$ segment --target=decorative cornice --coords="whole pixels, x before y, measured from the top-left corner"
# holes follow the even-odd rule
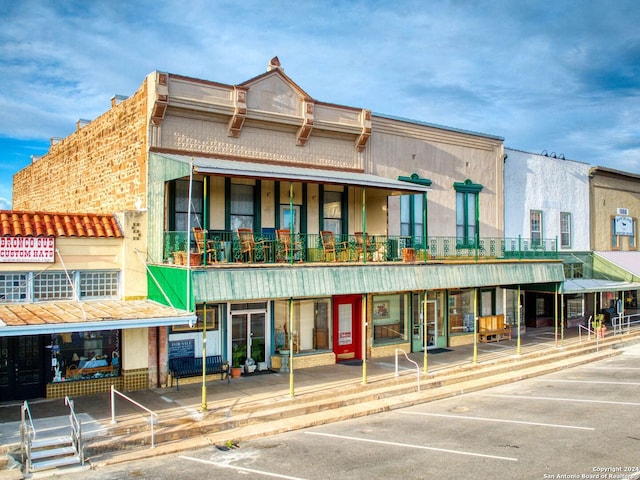
[[[453,185],[454,189],[458,192],[469,193],[479,193],[484,187],[480,184],[475,184],[469,179],[467,179],[463,182],[454,182]]]
[[[411,183],[427,186],[431,186],[432,182],[431,180],[426,178],[421,178],[417,173],[413,173],[409,176],[398,176],[397,179],[401,181],[405,181]]]

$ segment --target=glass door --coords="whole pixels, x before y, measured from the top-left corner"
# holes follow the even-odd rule
[[[249,356],[257,363],[266,361],[266,338],[265,334],[266,330],[265,322],[266,316],[265,312],[243,312],[245,313],[233,312],[231,320],[231,329],[232,333],[231,342],[231,351],[232,363],[236,366],[243,365]]]
[[[444,329],[444,313],[441,308],[443,292],[428,292],[426,307],[426,322],[424,317],[423,300],[424,296],[421,294],[413,294],[413,301],[412,330],[412,351],[416,352],[424,350],[425,344],[427,349],[441,348],[446,347],[446,337]]]

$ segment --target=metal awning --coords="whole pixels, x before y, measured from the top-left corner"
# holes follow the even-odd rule
[[[428,186],[383,177],[366,173],[276,165],[272,164],[230,160],[206,157],[196,157],[171,154],[149,153],[152,157],[189,164],[193,162],[194,171],[200,174],[264,179],[280,181],[288,181],[308,183],[351,185],[363,187],[369,187],[390,190],[397,194],[406,193],[421,193],[431,190]]]
[[[213,302],[314,297],[337,295],[482,287],[522,284],[557,283],[564,281],[562,262],[496,262],[490,263],[456,264],[412,264],[352,266],[317,265],[312,267],[284,268],[273,267],[240,269],[224,268],[193,270],[193,291],[196,302]]]
[[[586,293],[609,292],[635,290],[640,290],[640,283],[636,282],[615,281],[599,279],[593,279],[577,278],[575,279],[569,279],[565,281],[560,290],[560,293],[565,294],[581,294]]]
[[[13,336],[64,333],[65,332],[139,328],[179,325],[185,325],[195,321],[196,317],[193,313],[175,309],[149,300],[122,301],[118,300],[100,300],[102,301],[20,303],[0,305],[0,336]]]
[[[640,252],[632,251],[596,251],[593,256],[594,262],[594,268],[598,273],[598,275],[608,278],[613,278],[626,281],[636,282],[640,282]]]

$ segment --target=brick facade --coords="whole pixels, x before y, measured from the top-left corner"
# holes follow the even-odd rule
[[[13,207],[19,210],[38,210],[68,212],[109,213],[135,209],[137,198],[146,204],[146,169],[147,129],[146,118],[147,100],[146,81],[136,93],[88,124],[81,126],[72,134],[51,146],[48,153],[14,175],[13,182]]]

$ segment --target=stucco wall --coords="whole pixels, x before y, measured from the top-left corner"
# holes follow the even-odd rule
[[[374,174],[390,178],[416,173],[432,181],[431,190],[428,194],[428,219],[430,236],[456,236],[456,192],[453,186],[454,182],[463,182],[468,179],[483,186],[480,196],[480,237],[501,237],[503,232],[503,145],[501,139],[434,127],[374,116],[372,122],[373,132],[367,148],[367,170]],[[390,234],[399,231],[399,212],[389,209],[390,228]],[[397,209],[398,203],[394,202],[389,204]]]
[[[505,162],[505,238],[516,238],[520,236],[526,239],[530,238],[530,210],[539,210],[543,212],[543,238],[558,238],[558,246],[560,250],[560,212],[567,212],[571,214],[571,228],[572,240],[570,248],[561,250],[570,251],[590,251],[589,190],[589,165],[581,162],[559,159],[546,156],[509,149],[504,150],[508,156]]]

